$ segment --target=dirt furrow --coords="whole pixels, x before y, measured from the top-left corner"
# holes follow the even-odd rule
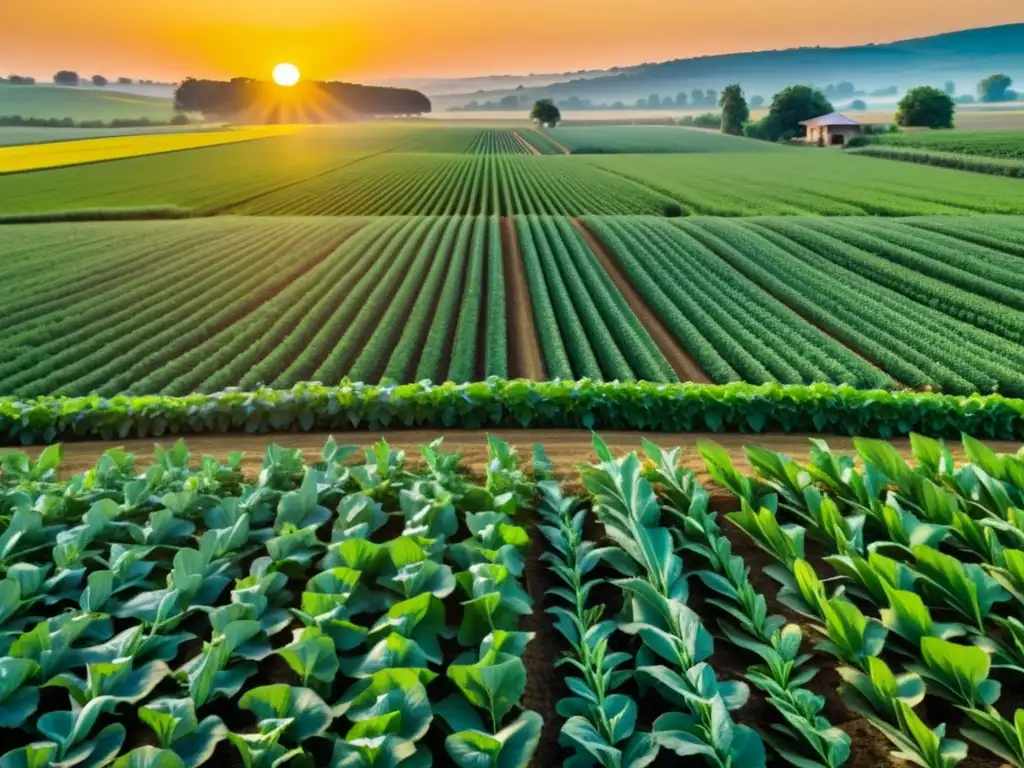
[[[502,250],[506,281],[506,299],[509,359],[509,372],[511,377],[542,381],[547,379],[537,329],[535,325],[531,299],[513,217],[506,217],[501,220],[502,234]]]
[[[578,220],[574,218],[571,223],[579,230],[587,244],[625,299],[630,308],[641,322],[664,356],[681,380],[703,383],[710,383],[711,379],[706,375],[695,360],[682,346],[635,289],[612,254],[604,247],[603,243]]]
[[[515,139],[529,154],[541,156],[543,154],[516,131],[513,135]]]

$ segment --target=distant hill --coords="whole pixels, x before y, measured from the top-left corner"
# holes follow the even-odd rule
[[[145,96],[118,91],[111,88],[81,87],[67,87],[52,85],[0,85],[0,116],[20,116],[24,118],[70,118],[77,122],[99,120],[106,122],[116,119],[134,119],[147,118],[155,122],[168,121],[173,115],[172,100]]]
[[[888,43],[836,48],[802,48],[710,56],[639,65],[543,86],[438,96],[426,89],[438,111],[472,101],[495,101],[515,93],[524,104],[542,96],[560,99],[575,97],[596,103],[621,101],[629,104],[653,94],[673,97],[679,92],[698,88],[719,90],[729,83],[740,82],[749,95],[758,94],[768,98],[780,88],[793,83],[807,83],[822,86],[843,81],[851,82],[859,89],[868,91],[895,85],[901,90],[919,84],[939,84],[952,79],[961,93],[973,93],[978,79],[995,71],[1004,72],[1024,82],[1024,23],[960,31]]]

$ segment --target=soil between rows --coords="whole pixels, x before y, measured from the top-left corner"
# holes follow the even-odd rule
[[[573,218],[572,223],[580,232],[589,248],[616,286],[633,312],[643,325],[681,381],[691,381],[701,383],[712,383],[710,379],[694,359],[682,346],[657,315],[651,309],[623,271],[614,256],[606,249],[604,245],[579,219]]]
[[[514,219],[510,217],[503,217],[501,221],[503,262],[506,281],[506,312],[508,332],[509,370],[513,378],[519,377],[539,381],[547,379],[534,317],[531,299]]]

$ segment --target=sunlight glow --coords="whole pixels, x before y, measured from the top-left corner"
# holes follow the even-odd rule
[[[290,63],[280,63],[273,69],[273,79],[276,84],[285,87],[290,87],[296,85],[300,79],[300,71],[296,66]]]

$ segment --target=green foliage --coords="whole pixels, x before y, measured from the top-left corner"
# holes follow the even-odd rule
[[[734,84],[725,87],[721,93],[719,100],[719,105],[722,111],[721,129],[723,133],[739,136],[743,134],[743,127],[748,122],[750,115],[749,109],[743,93],[742,87],[738,84]]]
[[[756,137],[769,141],[775,141],[793,138],[800,134],[800,122],[834,112],[834,108],[822,92],[811,87],[802,85],[793,85],[785,88],[774,95],[767,116],[760,121]]]
[[[978,85],[978,93],[979,101],[989,103],[1013,101],[1017,98],[1017,93],[1010,88],[1013,83],[1012,79],[1004,74],[993,74],[981,80]]]
[[[932,86],[920,86],[909,90],[900,101],[895,116],[895,123],[901,126],[934,128],[953,128],[955,104],[948,94]]]
[[[531,120],[544,126],[554,126],[562,120],[561,112],[551,99],[540,99],[534,103],[530,113]]]

